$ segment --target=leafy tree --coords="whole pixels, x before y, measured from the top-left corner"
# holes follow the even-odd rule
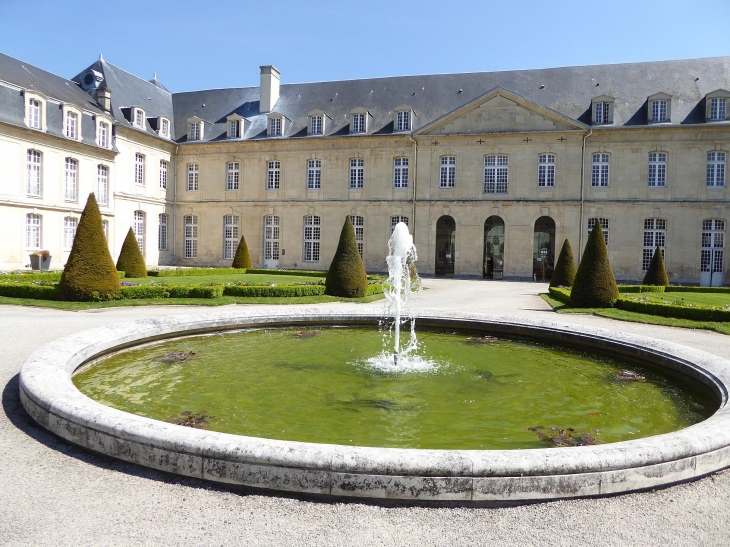
[[[101,215],[95,196],[92,192],[88,198],[77,228],[71,251],[60,280],[59,288],[66,299],[73,300],[88,300],[94,298],[105,298],[120,291],[119,277],[109,250],[103,227]]]
[[[576,274],[576,267],[571,247],[567,238],[566,238],[559,255],[550,283],[550,287],[555,287],[560,286],[571,287],[574,282]]]
[[[248,269],[253,267],[252,261],[249,252],[244,236],[242,235],[235,254],[232,264],[232,268],[244,268]]]
[[[582,259],[578,268],[571,291],[571,306],[584,308],[597,307],[611,307],[613,303],[620,295],[610,263],[603,233],[600,224],[596,222],[586,244]]]
[[[130,278],[136,278],[147,277],[147,267],[132,229],[130,228],[124,240],[120,254],[118,258],[116,266],[117,270],[125,272],[125,277]]]
[[[658,245],[655,250],[649,267],[645,275],[642,283],[645,285],[668,286],[669,282],[668,275],[667,275],[663,258],[663,253]]]
[[[348,214],[342,229],[337,250],[328,271],[325,283],[325,293],[329,295],[354,298],[365,296],[368,284],[367,277],[363,263],[359,253],[354,228]]]

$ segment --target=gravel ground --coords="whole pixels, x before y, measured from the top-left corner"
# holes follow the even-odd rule
[[[131,544],[294,545],[598,545],[730,545],[730,472],[722,472],[698,481],[656,491],[607,498],[564,501],[495,509],[401,507],[315,501],[240,491],[229,491],[197,480],[174,476],[84,451],[46,432],[26,415],[19,402],[17,375],[23,361],[35,348],[51,340],[88,328],[145,317],[199,311],[192,307],[119,308],[76,312],[0,305],[2,411],[0,421],[0,545],[126,545]],[[427,290],[413,306],[525,316],[611,328],[673,341],[727,356],[730,338],[716,333],[619,322],[590,316],[550,314],[549,308],[537,295],[546,288],[541,284],[455,280],[426,280]],[[366,306],[383,306],[380,301]]]

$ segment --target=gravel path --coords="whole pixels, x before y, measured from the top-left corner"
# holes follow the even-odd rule
[[[34,349],[50,340],[89,328],[144,317],[201,311],[193,307],[119,308],[77,312],[0,305],[2,411],[0,415],[0,545],[127,545],[132,544],[209,545],[450,545],[730,545],[730,472],[719,473],[695,482],[650,492],[608,498],[565,501],[496,509],[388,507],[351,503],[333,503],[263,495],[242,491],[228,491],[194,479],[173,476],[84,451],[46,432],[26,415],[19,402],[17,375],[23,361]],[[730,338],[716,333],[619,322],[591,316],[553,314],[537,294],[546,288],[541,284],[458,280],[425,280],[428,288],[413,306],[525,316],[612,328],[682,343],[725,356],[730,352]],[[382,301],[363,306],[383,307]]]

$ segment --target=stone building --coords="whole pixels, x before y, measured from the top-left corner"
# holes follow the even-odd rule
[[[549,277],[556,252],[567,237],[578,254],[595,222],[602,225],[617,280],[640,281],[656,246],[662,247],[672,283],[725,284],[724,240],[730,213],[726,187],[726,169],[730,143],[730,57],[675,61],[481,73],[397,77],[300,84],[280,84],[281,74],[272,66],[261,67],[259,87],[170,93],[156,80],[141,79],[101,59],[68,81],[10,57],[0,55],[0,196],[0,269],[23,267],[31,250],[50,249],[56,267],[65,263],[77,218],[91,190],[100,198],[111,250],[116,258],[128,228],[133,227],[148,264],[229,266],[240,234],[245,235],[256,267],[326,269],[334,254],[345,217],[352,216],[367,270],[384,271],[389,233],[397,221],[407,221],[419,251],[419,271],[426,274],[522,279]]]

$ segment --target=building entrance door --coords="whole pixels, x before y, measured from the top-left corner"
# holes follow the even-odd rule
[[[263,268],[278,268],[279,252],[280,222],[280,217],[271,215],[264,217],[264,253]]]
[[[543,216],[538,219],[535,224],[534,229],[533,262],[533,275],[535,279],[544,281],[551,279],[554,270],[555,248],[555,223],[551,217]]]
[[[455,240],[456,228],[454,219],[450,216],[446,215],[439,218],[436,225],[436,238],[435,273],[436,277],[453,277],[454,273],[455,255]]]
[[[484,230],[484,243],[483,276],[486,279],[502,279],[504,272],[505,225],[503,220],[498,216],[491,216],[485,221]]]
[[[720,286],[723,284],[724,256],[724,242],[725,222],[722,220],[716,220],[708,219],[703,221],[701,259],[700,286]]]

